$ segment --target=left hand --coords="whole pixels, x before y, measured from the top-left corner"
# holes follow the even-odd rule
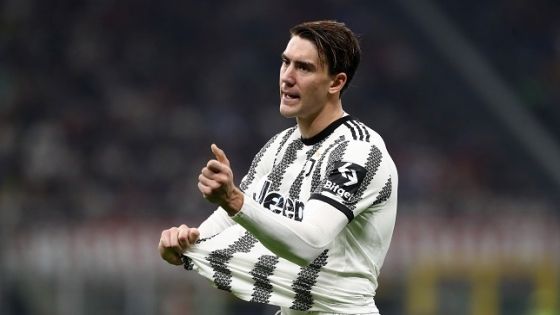
[[[210,148],[216,158],[209,161],[206,166],[202,169],[198,179],[198,188],[206,199],[215,204],[217,204],[226,210],[231,217],[239,211],[243,204],[244,196],[242,192],[235,186],[232,172],[229,161],[223,150],[213,143]]]

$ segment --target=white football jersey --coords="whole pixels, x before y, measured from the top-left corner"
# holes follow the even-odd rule
[[[303,139],[296,125],[271,138],[255,157],[247,174],[240,183],[240,188],[253,203],[258,203],[260,211],[267,211],[299,222],[304,218],[306,202],[317,199],[336,208],[348,218],[348,224],[310,265],[300,266],[274,254],[267,249],[250,233],[235,222],[215,235],[204,236],[184,254],[185,269],[193,269],[211,281],[217,288],[229,291],[244,300],[275,305],[300,311],[313,311],[356,314],[360,313],[377,314],[374,298],[378,284],[377,279],[391,240],[396,216],[398,175],[394,164],[381,137],[366,125],[350,116],[343,116],[313,138]]]

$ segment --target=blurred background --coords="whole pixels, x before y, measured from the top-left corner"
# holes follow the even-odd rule
[[[281,54],[289,38],[289,27],[312,18],[342,20],[362,37],[363,62],[343,101],[346,110],[381,133],[400,171],[398,218],[393,242],[381,274],[376,301],[383,315],[545,315],[560,314],[560,4],[557,0],[423,1],[327,1],[151,1],[1,0],[0,5],[0,314],[274,314],[275,307],[246,303],[216,289],[196,274],[165,264],[156,252],[161,230],[184,223],[196,226],[215,208],[201,198],[195,183],[199,170],[211,155],[209,145],[215,142],[224,148],[240,181],[254,155],[270,136],[295,123],[279,116],[278,75]]]

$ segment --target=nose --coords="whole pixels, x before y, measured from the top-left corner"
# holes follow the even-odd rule
[[[288,65],[290,66],[282,66],[280,72],[280,83],[283,85],[289,86],[293,86],[295,84],[294,69],[292,65]]]

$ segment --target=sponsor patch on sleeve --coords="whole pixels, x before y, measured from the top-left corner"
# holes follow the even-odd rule
[[[345,202],[349,202],[353,200],[354,196],[361,184],[366,174],[366,169],[358,164],[347,162],[339,161],[335,163],[334,168],[328,176],[322,188],[322,193],[328,193],[340,198]]]

